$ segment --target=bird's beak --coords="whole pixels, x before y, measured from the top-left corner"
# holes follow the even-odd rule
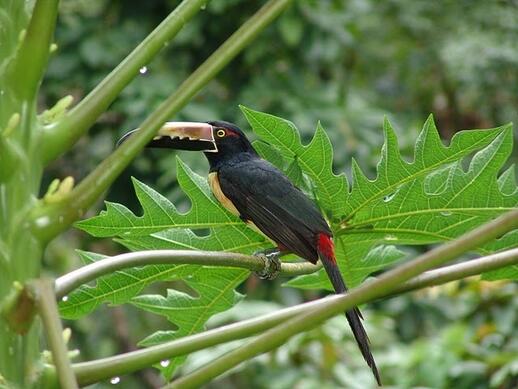
[[[152,148],[167,148],[185,150],[211,152],[217,152],[217,149],[213,134],[213,128],[211,124],[200,122],[166,122],[159,130],[157,134],[146,146]],[[121,144],[140,129],[136,129],[126,133],[117,143],[117,147]]]

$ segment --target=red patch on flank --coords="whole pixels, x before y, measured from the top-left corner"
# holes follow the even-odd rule
[[[328,235],[324,233],[319,233],[317,239],[317,245],[318,249],[326,258],[334,263],[336,263],[336,261],[334,251],[334,244],[331,237]]]

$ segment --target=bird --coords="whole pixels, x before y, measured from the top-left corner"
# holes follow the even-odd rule
[[[230,212],[238,217],[245,223],[271,240],[277,247],[279,251],[293,253],[314,264],[321,261],[336,294],[347,293],[347,288],[336,261],[332,230],[316,204],[297,187],[290,180],[284,173],[267,160],[261,158],[242,130],[234,124],[223,121],[210,121],[208,122],[167,122],[160,129],[155,137],[148,143],[147,147],[203,151],[209,163],[208,182],[214,197]],[[362,355],[372,372],[377,383],[381,386],[381,378],[373,356],[370,350],[370,341],[362,323],[363,318],[358,307],[345,312],[346,317]],[[126,140],[136,129],[125,135],[119,142]]]

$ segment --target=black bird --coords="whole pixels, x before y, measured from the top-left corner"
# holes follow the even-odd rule
[[[293,253],[315,264],[320,259],[337,294],[345,293],[347,289],[336,262],[331,230],[317,207],[303,192],[293,185],[284,173],[259,156],[245,135],[236,125],[221,121],[213,121],[205,123],[185,122],[168,122],[160,129],[158,135],[146,146],[154,147],[203,151],[209,162],[210,170],[208,179],[213,194],[226,209],[265,235],[276,244],[280,251]],[[369,347],[369,340],[361,321],[362,315],[357,307],[345,313],[358,345],[365,360],[372,370],[378,384],[381,385],[380,375]],[[120,142],[125,140],[134,130],[123,137]]]

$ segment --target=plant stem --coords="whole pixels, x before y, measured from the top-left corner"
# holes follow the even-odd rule
[[[44,326],[48,343],[51,349],[53,362],[56,367],[57,374],[62,388],[73,389],[78,387],[75,375],[71,367],[68,355],[68,351],[63,338],[63,330],[56,302],[53,286],[53,281],[49,279],[39,279],[31,282],[31,285],[34,290],[36,304]]]
[[[45,128],[45,139],[43,143],[43,150],[41,154],[44,159],[44,163],[48,163],[70,148],[93,124],[115,99],[119,94],[139,73],[139,69],[149,63],[152,59],[169,41],[173,39],[186,23],[206,4],[208,0],[185,0],[179,5],[100,83],[75,107],[58,122]]]
[[[12,75],[10,82],[17,87],[13,88],[21,100],[32,101],[36,95],[41,80],[45,71],[48,59],[57,16],[58,6],[58,0],[37,0],[34,6],[33,12],[29,24],[15,60],[11,65]]]
[[[41,206],[33,212],[32,216],[34,233],[44,240],[49,240],[67,228],[74,221],[81,217],[87,208],[91,206],[127,166],[166,121],[177,112],[228,63],[242,50],[285,9],[292,0],[270,0],[248,20],[194,72],[182,83],[175,93],[163,102],[140,126],[140,131],[123,144],[101,163],[60,203]]]
[[[56,297],[61,298],[78,287],[104,275],[129,267],[159,264],[194,264],[210,266],[223,266],[243,268],[253,271],[262,271],[265,267],[264,260],[257,256],[234,253],[207,251],[177,250],[151,250],[128,253],[106,258],[84,266],[57,279],[55,283]],[[291,276],[312,273],[321,267],[307,262],[303,263],[282,263],[280,275]]]
[[[298,305],[257,317],[217,328],[169,342],[143,349],[111,357],[72,365],[73,369],[81,385],[91,384],[109,378],[114,375],[123,375],[155,364],[162,360],[187,354],[219,344],[251,336],[277,325],[298,314],[305,312],[333,299],[340,298],[340,296],[331,296],[327,298]],[[463,277],[473,276],[483,271],[487,271],[518,264],[518,248],[500,253],[424,273],[423,276],[410,280],[397,290],[401,292],[418,289],[425,287],[442,284]],[[392,296],[396,293],[392,292],[388,296]],[[449,272],[452,276],[445,276]]]
[[[413,290],[445,283],[452,281],[469,277],[500,268],[518,264],[518,248],[508,250],[453,265],[443,267],[426,272],[410,280],[392,291],[388,296],[399,294]]]
[[[400,285],[411,278],[451,260],[468,251],[484,244],[518,227],[518,209],[506,213],[496,219],[477,228],[452,241],[435,248],[411,261],[389,271],[373,281],[367,282],[352,290],[348,293],[330,301],[324,301],[316,308],[290,319],[258,336],[253,340],[243,346],[231,351],[219,358],[205,365],[201,368],[176,380],[163,389],[198,387],[232,368],[249,359],[278,347],[291,337],[301,332],[309,330],[319,325],[324,321],[334,316],[361,304],[390,293]]]

